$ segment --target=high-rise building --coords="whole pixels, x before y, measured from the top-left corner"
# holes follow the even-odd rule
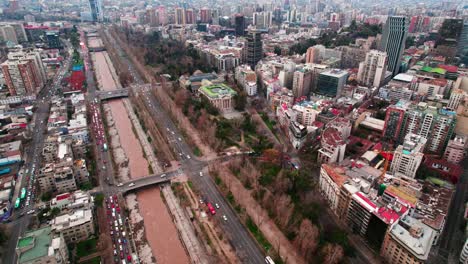
[[[409,133],[413,133],[421,136],[427,139],[426,150],[427,153],[442,155],[444,150],[453,134],[456,121],[456,114],[451,109],[445,108],[439,109],[433,106],[428,106],[427,103],[421,102],[417,106],[413,105],[402,109],[402,111],[406,111],[404,114],[404,118],[399,131],[391,131],[389,135],[393,133],[400,135],[393,135],[399,139],[394,141],[402,143],[402,139]],[[387,109],[387,116],[389,113]]]
[[[18,39],[16,35],[15,29],[10,25],[4,25],[0,27],[0,36],[4,42],[10,42],[14,44],[19,44]]]
[[[245,21],[245,17],[241,14],[236,14],[234,18],[235,22],[235,35],[238,36],[244,36],[245,32],[245,26],[246,28]]]
[[[186,11],[182,8],[179,7],[175,9],[175,24],[181,25],[185,25],[186,23],[185,12]]]
[[[388,70],[391,71],[394,77],[399,71],[401,60],[402,55],[405,47],[405,42],[407,37],[408,29],[408,19],[403,16],[389,16],[383,30],[381,46],[381,50],[386,52],[388,57]]]
[[[60,40],[58,31],[48,31],[50,32],[46,32],[46,36],[48,48],[53,49],[60,49],[62,46]]]
[[[306,63],[317,63],[319,60],[319,50],[313,47],[309,47],[307,50],[306,55]]]
[[[261,32],[254,30],[250,30],[246,38],[247,40],[247,64],[251,66],[252,69],[254,69],[258,62],[262,59],[263,55],[263,47],[261,35]]]
[[[375,87],[379,88],[382,85],[385,78],[385,74],[387,70],[387,56],[386,52],[383,52],[375,50],[370,50],[366,55],[365,61],[364,61],[359,64],[358,79],[359,82],[369,87]]]
[[[346,83],[348,76],[348,72],[343,70],[337,69],[331,69],[333,70],[326,71],[319,74],[317,85],[317,94],[325,96],[335,98],[339,96],[343,88]]]
[[[102,22],[103,20],[103,13],[102,0],[89,0],[89,5],[91,12],[93,21]]]
[[[415,16],[411,17],[409,27],[409,33],[427,32],[429,30],[430,22],[430,17],[417,15],[419,16]]]
[[[211,17],[211,9],[205,7],[200,9],[200,22],[203,23],[211,23],[212,18]]]
[[[405,115],[405,112],[407,108],[409,103],[401,100],[395,105],[389,106],[386,111],[386,114],[384,126],[382,133],[383,138],[387,140],[391,140],[393,142],[398,142],[400,133],[402,129]]]
[[[211,9],[211,23],[214,25],[219,25],[219,10],[217,9]]]
[[[390,170],[394,174],[398,173],[403,175],[407,177],[413,178],[416,176],[416,172],[420,165],[424,156],[423,152],[427,141],[425,138],[415,134],[409,133],[411,134],[406,135],[404,141],[403,145],[399,145],[395,151],[393,159]]]
[[[304,96],[309,96],[309,94],[312,82],[312,78],[313,72],[311,71],[306,67],[301,67],[303,68],[298,69],[294,72],[293,81],[293,88],[292,88],[295,98],[298,98]]]
[[[464,90],[460,89],[453,89],[451,92],[448,105],[447,106],[452,109],[456,111],[460,104],[460,103],[464,101],[465,97],[467,97],[467,94]]]
[[[461,162],[464,158],[466,154],[466,137],[457,135],[453,140],[450,140],[447,146],[444,154],[444,158],[448,161],[456,164]]]
[[[257,26],[256,27],[256,28],[263,29],[268,28],[271,26],[272,22],[272,12],[268,11],[264,11],[262,12],[255,12],[253,15],[253,25]]]
[[[185,12],[185,24],[194,24],[196,21],[196,15],[193,9],[186,9]]]
[[[294,8],[290,10],[287,13],[287,21],[291,23],[295,23],[297,20],[297,10]]]
[[[27,53],[21,50],[17,51],[11,52],[8,55],[8,60],[1,64],[1,66],[5,81],[11,95],[35,95],[44,85],[46,81],[46,77],[45,70],[38,52],[32,51]]]
[[[157,12],[159,20],[159,24],[162,25],[166,25],[168,22],[166,10],[164,6],[160,6],[157,8]]]

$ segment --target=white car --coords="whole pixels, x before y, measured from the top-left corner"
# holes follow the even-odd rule
[[[118,183],[117,186],[119,187],[123,186],[123,183]]]
[[[227,215],[223,215],[222,217],[224,221],[227,221],[228,220],[226,216]]]
[[[219,204],[215,203],[215,207],[218,209],[220,209],[220,208]]]
[[[35,213],[35,210],[33,209],[31,210],[30,210],[26,213],[29,215]]]
[[[203,176],[203,172],[200,171],[199,174],[201,178]]]
[[[167,176],[166,174],[163,174],[159,177],[163,178]]]
[[[135,183],[130,183],[128,186],[130,187],[135,186]]]
[[[190,159],[191,158],[188,154],[187,157],[187,159]]]

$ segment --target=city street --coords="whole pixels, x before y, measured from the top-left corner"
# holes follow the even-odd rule
[[[72,48],[68,48],[69,55],[53,79],[52,84],[45,87],[39,92],[36,102],[36,110],[34,114],[34,123],[31,129],[32,140],[30,146],[26,148],[24,168],[24,173],[19,182],[22,188],[26,188],[29,190],[36,188],[35,179],[41,165],[41,153],[47,125],[47,119],[49,115],[50,106],[50,102],[59,87],[62,80],[66,72],[70,68]],[[37,196],[19,210],[15,210],[11,219],[13,221],[11,224],[11,233],[6,247],[8,254],[5,254],[5,263],[16,263],[17,254],[15,252],[16,245],[18,238],[27,228],[30,223],[33,216],[25,213],[31,210],[35,209],[35,199],[39,198]],[[19,194],[15,194],[14,198],[19,196]],[[28,177],[32,182],[27,182]],[[13,220],[20,218],[17,222]]]

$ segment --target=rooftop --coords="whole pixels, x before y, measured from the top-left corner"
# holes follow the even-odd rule
[[[409,83],[410,82],[413,80],[414,76],[412,75],[401,73],[399,74],[397,74],[393,79],[398,81],[407,82]]]
[[[224,84],[212,84],[214,85],[204,86],[200,88],[200,91],[206,95],[211,98],[216,98],[228,96],[233,96],[237,94],[237,92],[228,86]]]
[[[390,235],[420,260],[426,260],[430,251],[435,236],[435,232],[433,230],[423,223],[414,218],[406,216],[401,219],[399,223],[393,226],[390,231]]]
[[[51,233],[51,226],[46,227],[26,232],[23,237],[19,238],[17,245],[17,249],[20,250],[18,263],[23,263],[30,262],[38,258],[48,255],[48,249],[50,244],[52,240]]]

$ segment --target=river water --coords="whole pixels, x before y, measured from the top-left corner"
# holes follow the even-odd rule
[[[159,188],[156,187],[143,190],[137,193],[137,197],[140,213],[143,217],[146,236],[153,253],[156,258],[158,263],[165,264],[182,264],[189,263],[189,260],[181,242],[178,237],[177,231],[170,214],[161,197]],[[143,155],[143,150],[136,136],[132,130],[132,123],[128,116],[122,100],[113,100],[108,103],[120,138],[120,142],[129,160],[129,168],[131,178],[138,178],[149,174],[147,161]],[[108,63],[110,63],[109,58],[105,52],[94,52],[95,60],[95,66],[97,69],[97,78],[106,91],[116,89],[115,81],[112,76]]]

